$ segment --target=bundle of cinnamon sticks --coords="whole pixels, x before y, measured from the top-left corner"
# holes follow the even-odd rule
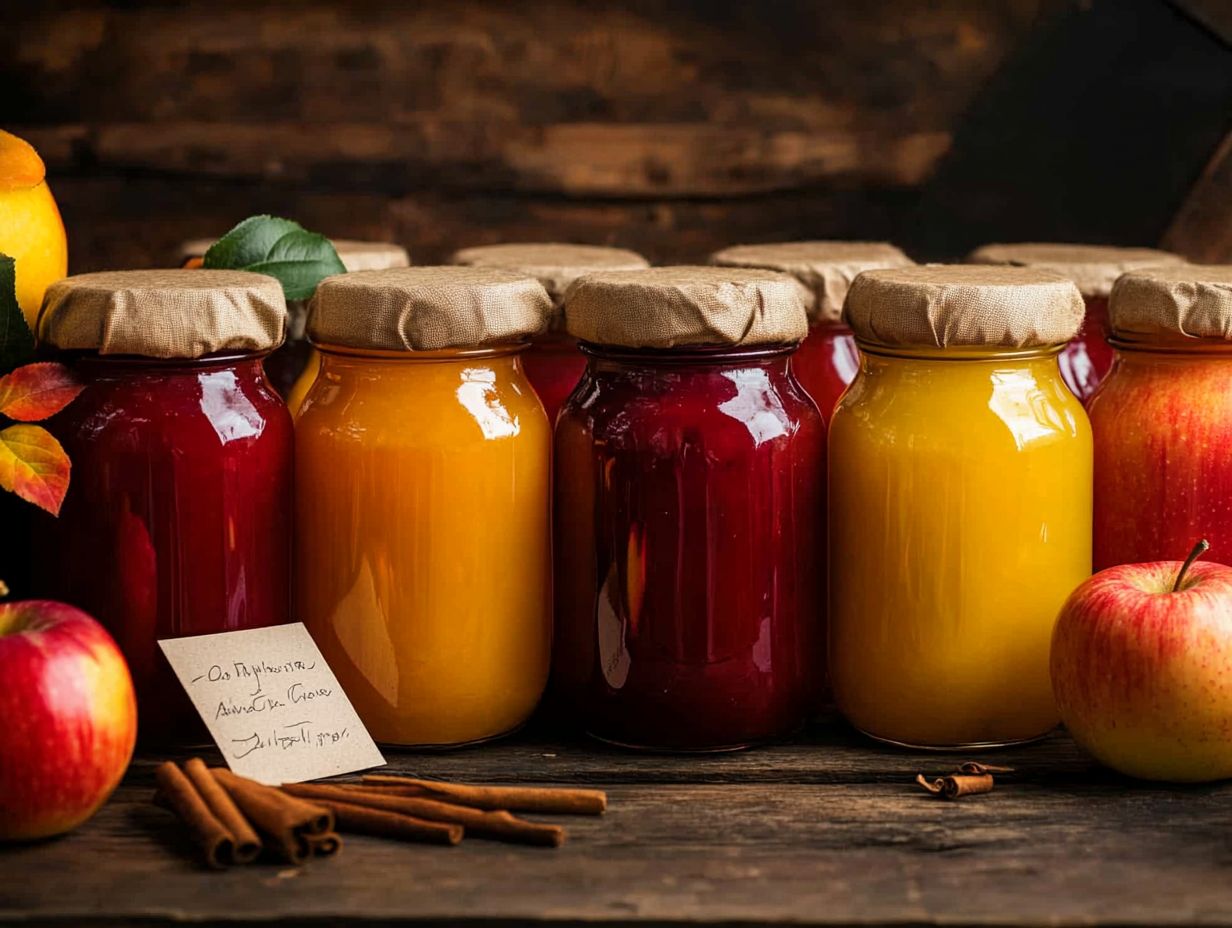
[[[338,832],[378,836],[412,842],[452,845],[470,837],[545,847],[560,847],[567,833],[560,825],[531,822],[511,814],[515,812],[600,816],[606,809],[606,795],[600,790],[532,787],[481,786],[386,775],[367,775],[359,782],[286,784],[279,788],[262,785],[221,768],[209,768],[197,757],[180,767],[168,761],[156,769],[156,803],[173,810],[188,827],[208,866],[219,868],[254,861],[263,850],[275,857],[298,866],[311,857],[335,853],[342,847]]]

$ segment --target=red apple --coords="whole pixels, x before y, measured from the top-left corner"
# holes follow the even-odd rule
[[[91,817],[113,791],[129,764],[136,737],[136,701],[127,665],[111,636],[95,620],[72,606],[52,601],[34,600],[0,604],[0,766],[0,840],[34,839],[67,832]]]
[[[1061,718],[1076,741],[1104,765],[1137,778],[1178,782],[1202,782],[1232,777],[1232,567],[1214,563],[1192,563],[1206,547],[1202,541],[1185,563],[1170,561],[1123,565],[1103,570],[1077,588],[1062,607],[1052,638],[1051,667],[1053,687]]]

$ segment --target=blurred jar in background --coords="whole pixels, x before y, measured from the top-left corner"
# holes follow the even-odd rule
[[[40,340],[61,351],[85,386],[79,397],[48,424],[72,459],[71,482],[59,519],[40,514],[36,521],[37,563],[46,593],[86,610],[108,627],[128,660],[137,692],[141,737],[158,740],[191,737],[199,728],[196,715],[157,646],[158,639],[217,633],[289,622],[293,436],[290,415],[263,372],[262,360],[283,338],[286,312],[281,285],[272,277],[239,271],[164,270],[99,273],[66,278],[49,288],[40,322]]]
[[[789,361],[808,326],[798,287],[789,277],[760,270],[676,267],[587,275],[571,288],[566,300],[567,324],[588,358],[586,373],[558,417],[555,436],[554,485],[556,628],[552,693],[594,737],[630,747],[688,751],[729,750],[789,735],[806,721],[823,677],[825,550],[825,423],[793,375]]]
[[[420,267],[337,275],[320,283],[307,328],[323,365],[296,421],[296,614],[307,626],[374,739],[388,744],[448,746],[494,738],[520,726],[535,708],[547,680],[551,634],[549,506],[550,430],[543,409],[520,365],[526,342],[545,328],[552,307],[542,285],[526,276],[488,268]]]
[[[711,263],[724,266],[769,269],[790,275],[800,283],[810,323],[809,334],[791,361],[795,375],[828,421],[839,398],[859,369],[859,355],[851,331],[842,320],[842,308],[849,287],[858,274],[867,270],[908,266],[914,263],[898,247],[882,242],[803,241],[798,242],[732,246],[711,255]]]
[[[969,263],[1006,265],[1041,268],[1067,277],[1077,286],[1086,306],[1085,320],[1079,333],[1065,348],[1059,358],[1062,374],[1067,384],[1079,399],[1086,403],[1113,365],[1113,351],[1108,341],[1109,331],[1108,302],[1114,280],[1127,271],[1154,266],[1185,263],[1179,255],[1154,249],[1095,245],[1046,243],[986,244],[975,250],[967,259]]]
[[[296,414],[320,367],[320,359],[307,340],[305,330],[308,307],[307,301],[288,302],[288,321],[286,341],[265,359],[265,369],[275,389],[285,398],[292,414]],[[376,270],[409,266],[408,252],[401,246],[392,243],[338,239],[330,239],[346,271]],[[183,243],[180,252],[180,266],[196,267],[215,239],[197,239]]]
[[[555,243],[510,243],[464,248],[451,257],[452,264],[501,268],[534,277],[542,283],[553,302],[553,315],[548,330],[533,339],[522,359],[526,373],[544,405],[550,424],[555,422],[560,408],[579,381],[586,364],[574,338],[565,331],[563,308],[564,295],[569,286],[582,275],[595,271],[644,269],[650,265],[643,257],[629,250],[603,246]]]

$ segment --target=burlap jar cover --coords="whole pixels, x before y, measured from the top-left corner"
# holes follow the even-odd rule
[[[451,257],[451,264],[501,268],[536,278],[545,288],[553,302],[554,311],[552,328],[563,328],[563,300],[568,287],[581,276],[592,272],[610,270],[637,270],[649,267],[649,261],[633,251],[614,247],[558,243],[509,243],[460,249]]]
[[[723,266],[768,269],[788,274],[800,283],[810,320],[815,323],[833,323],[841,320],[843,304],[851,284],[860,273],[867,270],[910,266],[915,263],[895,245],[882,242],[826,241],[802,241],[796,242],[733,246],[713,253],[711,263]]]
[[[1084,317],[1084,304],[1077,287],[1068,279],[1052,272],[1030,268],[966,265],[926,265],[916,267],[868,271],[858,276],[848,295],[843,315],[860,342],[875,346],[940,348],[988,346],[1015,349],[1054,346],[1070,341],[1078,332]]]
[[[728,268],[680,266],[633,271],[596,272],[579,278],[566,293],[565,308],[568,331],[582,341],[624,347],[666,349],[691,346],[740,346],[800,342],[807,333],[807,318],[798,282],[785,275],[767,271]]]
[[[281,285],[274,277],[241,271],[203,270],[150,270],[93,273],[69,277],[52,284],[46,292],[37,327],[40,341],[65,350],[92,350],[104,355],[132,355],[156,358],[197,358],[218,352],[235,351],[255,352],[271,350],[283,342],[287,313]]]
[[[520,340],[541,332],[547,326],[552,304],[541,283],[529,276],[499,269],[455,266],[427,266],[356,272],[327,278],[319,285],[311,305],[307,334],[316,343],[364,349],[404,351],[431,351],[455,348],[476,348]]]
[[[1232,341],[1232,266],[1181,265],[1130,272],[1119,278],[1113,288],[1109,307],[1111,324],[1115,336],[1129,340],[1174,340],[1182,338]]]
[[[967,260],[973,263],[1034,267],[1060,274],[1073,281],[1085,298],[1109,297],[1115,279],[1128,271],[1150,267],[1185,263],[1181,256],[1163,250],[1111,246],[1051,243],[987,244],[971,253]]]

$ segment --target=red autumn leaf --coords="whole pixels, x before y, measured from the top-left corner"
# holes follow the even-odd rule
[[[0,487],[11,492],[54,515],[58,515],[69,484],[70,461],[59,442],[42,427],[30,425],[14,425],[0,431]]]
[[[39,362],[25,365],[0,378],[0,414],[21,422],[31,422],[48,418],[61,410],[77,397],[83,388],[65,365],[52,362]]]

